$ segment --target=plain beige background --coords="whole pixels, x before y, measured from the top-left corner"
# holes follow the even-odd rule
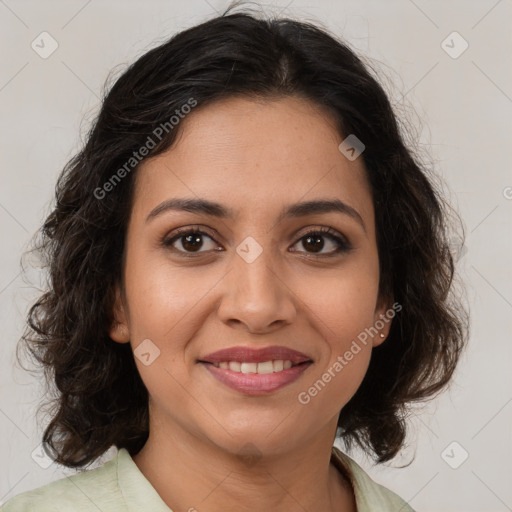
[[[467,246],[460,255],[457,269],[466,286],[472,316],[470,344],[450,391],[413,415],[408,448],[391,464],[375,468],[359,451],[352,455],[379,482],[394,490],[420,512],[512,511],[511,421],[512,417],[511,352],[512,277],[510,264],[512,191],[511,156],[512,73],[510,63],[512,37],[510,27],[512,8],[510,0],[437,1],[415,0],[372,0],[320,1],[286,0],[272,3],[270,11],[319,23],[347,40],[357,51],[377,61],[374,65],[398,107],[407,112],[421,139],[421,150],[431,153],[436,168],[449,186],[449,198],[460,211],[466,227]],[[102,1],[98,0],[44,1],[0,0],[2,70],[0,78],[1,125],[0,256],[1,393],[0,412],[1,439],[0,503],[21,492],[69,474],[48,461],[37,456],[43,424],[36,422],[35,413],[42,388],[41,382],[15,366],[14,349],[24,325],[26,311],[35,291],[21,279],[19,261],[28,241],[42,221],[51,201],[57,174],[80,145],[80,137],[97,110],[105,79],[114,66],[121,70],[141,54],[179,30],[204,21],[229,3],[224,1]],[[46,53],[58,44],[53,54],[40,56],[43,36]],[[394,469],[415,455],[413,463],[404,469]],[[27,277],[37,284],[40,276],[32,270]],[[30,45],[39,43],[39,54]],[[407,110],[413,106],[418,116]]]

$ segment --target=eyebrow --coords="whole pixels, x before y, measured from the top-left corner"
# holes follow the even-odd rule
[[[366,226],[361,216],[357,210],[338,199],[319,199],[292,204],[284,207],[277,220],[278,222],[286,218],[297,218],[309,215],[330,213],[334,212],[346,215],[358,222],[366,233]],[[224,206],[218,203],[203,199],[189,198],[172,198],[161,203],[150,212],[146,219],[146,223],[165,212],[170,211],[184,211],[206,215],[223,219],[234,219],[236,215],[235,211]]]

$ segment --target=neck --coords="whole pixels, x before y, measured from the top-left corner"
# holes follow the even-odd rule
[[[152,485],[166,504],[174,511],[209,512],[227,509],[243,512],[257,510],[271,510],[277,512],[331,511],[356,512],[354,495],[351,486],[330,462],[333,434],[336,427],[335,423],[312,439],[295,448],[276,454],[274,449],[264,454],[249,442],[240,453],[230,453],[211,442],[173,424],[165,425],[165,429],[152,426],[148,440],[143,448],[133,459],[140,470]]]

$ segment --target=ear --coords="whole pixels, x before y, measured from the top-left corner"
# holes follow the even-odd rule
[[[109,335],[113,341],[120,343],[128,343],[130,340],[130,334],[125,307],[120,289],[118,285],[115,286],[115,297],[112,315],[113,319],[109,331]]]
[[[376,347],[382,344],[388,337],[393,317],[395,316],[396,312],[395,307],[396,303],[394,303],[392,297],[385,297],[379,296],[376,309],[375,308],[373,328],[378,332],[373,337],[373,347]]]

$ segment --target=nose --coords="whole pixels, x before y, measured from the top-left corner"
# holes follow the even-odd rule
[[[296,303],[297,299],[285,277],[273,268],[272,258],[269,250],[264,250],[256,260],[249,263],[237,254],[234,254],[230,270],[222,282],[221,298],[217,313],[220,319],[230,327],[244,329],[251,333],[260,334],[270,333],[292,323],[297,315]]]

